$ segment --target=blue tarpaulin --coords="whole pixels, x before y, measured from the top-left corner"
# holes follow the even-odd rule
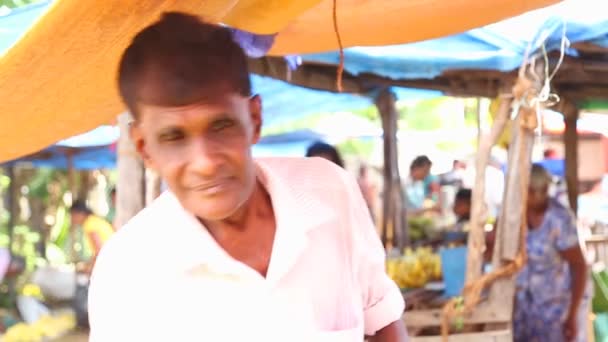
[[[97,169],[114,168],[116,165],[116,153],[114,144],[118,139],[120,132],[118,128],[114,126],[101,126],[95,130],[63,140],[52,146],[37,153],[5,164],[9,165],[17,163],[27,163],[36,167],[46,167],[63,169],[67,169],[71,161],[73,169]]]
[[[254,145],[252,149],[252,153],[254,157],[274,157],[278,156],[295,157],[304,157],[309,146],[318,141],[327,142],[327,137],[312,130],[299,130],[291,132],[266,136],[261,139],[258,144]]]
[[[565,27],[566,36],[571,43],[588,41],[608,48],[608,15],[606,15],[606,0],[567,0],[560,3],[494,24],[457,35],[416,43],[395,46],[350,48],[345,50],[345,69],[352,74],[371,73],[394,79],[430,79],[441,75],[444,71],[458,69],[472,69],[510,71],[516,69],[523,61],[526,50],[530,42],[532,50],[540,48],[543,41],[548,50],[559,49],[562,39],[562,33]],[[339,60],[338,52],[325,53],[301,56],[304,61],[337,64]],[[567,54],[576,55],[576,50],[568,49]]]

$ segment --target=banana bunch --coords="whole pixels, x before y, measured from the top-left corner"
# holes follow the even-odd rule
[[[414,251],[408,248],[405,251],[404,255],[398,258],[394,258],[388,259],[386,263],[387,273],[397,284],[401,288],[419,288],[425,286],[429,281],[441,279],[441,264],[439,255],[434,253],[430,248],[419,248]]]
[[[73,313],[63,313],[65,314],[53,315],[54,316],[48,315],[43,316],[37,321],[30,325],[23,323],[17,324],[8,329],[2,340],[4,342],[38,342],[46,339],[53,340],[73,329],[76,325],[76,320]]]

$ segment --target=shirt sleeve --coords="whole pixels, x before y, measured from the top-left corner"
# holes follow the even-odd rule
[[[405,308],[404,299],[398,287],[386,274],[385,261],[385,252],[361,193],[353,177],[346,174],[349,199],[351,204],[351,220],[354,249],[353,247],[354,264],[356,268],[359,282],[362,290],[365,334],[370,336],[392,323],[401,319]]]
[[[559,251],[563,251],[579,245],[579,239],[577,227],[575,218],[568,210],[564,208],[557,213],[555,217],[555,226],[557,238],[556,239],[556,246]]]

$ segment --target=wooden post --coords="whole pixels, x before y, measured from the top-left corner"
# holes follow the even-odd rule
[[[145,184],[146,188],[145,191],[146,195],[145,202],[146,206],[150,205],[161,193],[161,179],[159,175],[154,171],[150,169],[145,169],[146,176],[146,180]]]
[[[578,165],[578,149],[579,141],[577,131],[577,122],[579,115],[579,109],[572,103],[563,99],[561,109],[564,118],[565,128],[563,139],[565,151],[565,174],[568,198],[571,209],[576,215],[578,206],[577,204],[579,188]]]
[[[383,212],[382,225],[383,237],[386,237],[387,230],[392,227],[393,233],[393,241],[392,246],[398,248],[401,252],[409,240],[406,228],[403,206],[403,194],[398,165],[397,136],[397,124],[398,114],[395,96],[389,89],[383,89],[374,101],[380,114],[384,133],[383,135],[384,147],[384,181]]]
[[[67,164],[68,182],[68,188],[70,192],[71,201],[72,201],[71,205],[78,199],[77,196],[78,195],[77,188],[76,176],[73,161],[73,151],[69,149],[66,153]],[[70,244],[71,262],[75,262],[80,261],[78,255],[77,244],[79,244],[78,238],[79,234],[75,225],[71,223],[69,228],[70,236]]]
[[[8,201],[9,219],[8,224],[9,252],[12,257],[14,242],[14,228],[17,223],[17,219],[19,214],[18,201],[19,190],[18,188],[16,174],[14,165],[12,165],[7,167],[7,174],[10,180],[8,192]]]
[[[485,232],[484,228],[487,220],[487,210],[485,202],[486,169],[491,155],[491,150],[504,130],[509,119],[509,115],[511,111],[512,100],[508,99],[502,99],[499,107],[499,111],[493,123],[492,129],[488,135],[482,135],[479,141],[479,145],[476,157],[475,170],[475,182],[472,195],[471,222],[468,240],[467,262],[466,273],[466,283],[468,284],[474,281],[481,275],[483,263],[483,255],[485,248]]]
[[[117,159],[118,179],[116,189],[116,228],[119,229],[129,220],[144,208],[145,200],[145,171],[143,163],[137,154],[135,147],[130,139],[129,132],[129,127],[132,120],[128,113],[124,113],[119,116],[118,121],[120,129],[120,137],[118,143],[118,153]]]
[[[482,113],[481,102],[481,98],[477,98],[476,101],[476,115],[477,135],[477,141],[476,141],[478,150],[480,146],[483,134],[482,119],[481,115]]]

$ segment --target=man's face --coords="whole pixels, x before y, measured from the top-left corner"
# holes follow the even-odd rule
[[[214,221],[228,218],[236,212],[250,197],[255,185],[255,168],[251,154],[250,147],[258,141],[261,127],[261,105],[259,97],[249,98],[234,94],[216,96],[213,101],[181,107],[164,107],[139,104],[139,117],[131,131],[133,139],[147,166],[157,171],[165,181],[184,207],[199,218]]]
[[[530,186],[528,193],[528,207],[531,209],[536,209],[543,208],[549,200],[548,190],[548,186],[540,186],[534,187]]]
[[[413,180],[420,181],[424,180],[424,179],[428,174],[428,173],[425,167],[416,167],[412,169],[411,170],[411,177]]]
[[[82,226],[86,220],[87,216],[87,214],[79,211],[73,211],[69,214],[71,214],[71,222],[73,226]]]
[[[470,217],[471,206],[469,201],[460,199],[457,199],[454,204],[453,206],[453,210],[455,215],[460,218],[466,218]]]

